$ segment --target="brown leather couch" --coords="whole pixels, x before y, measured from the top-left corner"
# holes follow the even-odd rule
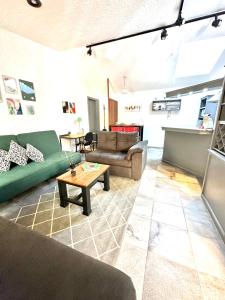
[[[147,154],[147,141],[139,141],[138,133],[108,132],[104,131],[98,133],[98,140],[97,149],[92,152],[86,153],[86,160],[91,162],[95,162],[110,165],[110,174],[125,177],[131,178],[136,180],[140,179],[146,164]]]
[[[102,262],[81,253],[54,240],[16,224],[0,217],[0,300],[7,300],[83,300],[136,300],[135,290],[131,280],[126,274]]]

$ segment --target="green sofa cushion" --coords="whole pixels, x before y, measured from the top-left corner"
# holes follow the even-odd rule
[[[2,149],[8,151],[9,149],[11,140],[15,140],[13,141],[17,142],[17,136],[15,135],[2,135],[4,136],[0,136],[0,149]]]
[[[52,131],[41,131],[28,133],[18,134],[17,137],[18,142],[21,146],[26,147],[27,142],[28,143],[35,147],[43,153],[44,157],[53,153],[61,151],[61,146],[55,131],[51,130]]]
[[[34,186],[51,177],[64,173],[71,163],[69,162],[78,163],[81,161],[81,157],[80,153],[66,152],[68,158],[70,159],[68,160],[65,155],[65,151],[61,151],[47,156],[44,162],[39,163],[33,162],[29,163],[25,166],[17,166],[11,169],[10,171],[0,174],[0,202],[2,202],[10,199],[14,196]]]

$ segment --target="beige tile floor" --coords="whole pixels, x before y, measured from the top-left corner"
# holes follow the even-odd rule
[[[148,155],[148,163],[141,180],[139,189],[132,212],[129,218],[124,240],[116,266],[131,276],[137,292],[138,300],[156,299],[161,300],[193,300],[197,299],[218,300],[225,300],[225,245],[221,239],[213,222],[201,198],[201,187],[197,178],[177,168],[161,162],[162,149],[150,149]]]

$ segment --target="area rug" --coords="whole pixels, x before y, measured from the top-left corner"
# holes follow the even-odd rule
[[[10,217],[5,212],[5,216],[9,218],[16,223],[20,224],[56,240],[66,245],[110,264],[115,265],[120,249],[129,216],[131,212],[140,182],[125,178],[110,176],[110,191],[103,191],[103,183],[98,183],[91,188],[91,203],[92,211],[89,217],[82,214],[82,208],[74,204],[70,204],[65,208],[60,207],[59,196],[56,180],[52,183],[51,192],[39,194],[38,186],[34,192],[36,198],[32,200],[32,204],[24,203],[23,197],[8,203],[4,208],[0,208],[0,214],[4,216],[4,210],[10,209],[9,205],[17,205],[18,209],[15,215]],[[81,190],[71,186],[67,186],[70,197],[71,196],[78,194]]]

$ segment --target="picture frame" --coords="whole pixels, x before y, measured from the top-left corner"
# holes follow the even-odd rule
[[[3,81],[5,88],[5,92],[11,94],[17,94],[18,92],[17,82],[16,79],[10,76],[4,75],[2,75]]]
[[[32,101],[36,101],[34,86],[33,82],[28,81],[20,79],[19,78],[20,92],[21,90],[22,99],[25,100]]]
[[[141,108],[141,106],[139,105],[127,105],[129,106],[125,106],[125,112],[140,112]]]

